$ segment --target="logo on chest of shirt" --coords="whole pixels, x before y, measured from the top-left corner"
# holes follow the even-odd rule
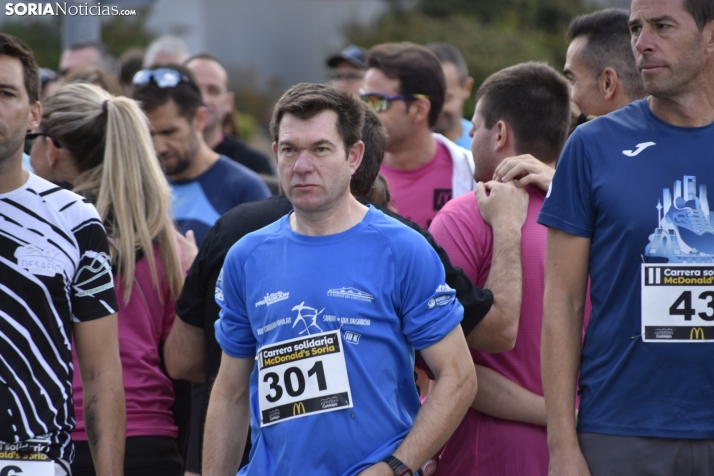
[[[433,210],[438,211],[442,209],[446,204],[446,203],[452,199],[452,189],[434,189],[433,202]]]
[[[371,303],[374,298],[374,296],[366,292],[357,289],[352,287],[343,287],[341,288],[331,289],[327,291],[327,296],[334,297],[350,299]]]
[[[62,274],[65,269],[67,262],[66,257],[59,251],[48,249],[43,250],[34,245],[29,244],[16,249],[14,255],[17,260],[18,265],[32,274],[41,276],[52,277],[58,274]]]
[[[255,308],[263,305],[269,306],[274,303],[289,299],[289,292],[278,291],[274,293],[266,293],[263,300],[259,301],[255,303]]]

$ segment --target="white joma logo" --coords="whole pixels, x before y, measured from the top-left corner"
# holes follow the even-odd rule
[[[636,150],[632,151],[633,150],[623,150],[622,153],[627,156],[632,157],[636,156],[639,154],[648,147],[656,145],[654,142],[644,142],[646,143],[641,143],[636,145]]]

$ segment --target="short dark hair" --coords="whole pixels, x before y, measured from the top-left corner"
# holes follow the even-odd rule
[[[486,128],[491,129],[500,119],[509,124],[514,133],[516,153],[521,154],[531,154],[547,164],[556,161],[566,140],[570,119],[570,105],[568,84],[559,73],[545,63],[527,62],[504,69],[488,77],[477,91],[478,110],[484,120]]]
[[[121,84],[130,85],[135,74],[142,69],[143,60],[145,52],[143,48],[133,48],[123,53],[120,59],[120,73],[119,77]]]
[[[707,23],[714,20],[714,3],[710,0],[684,0],[684,7],[693,17],[700,32],[703,30]]]
[[[338,118],[336,126],[337,131],[344,143],[346,153],[356,143],[360,140],[364,121],[364,108],[360,100],[350,93],[325,84],[301,83],[290,88],[278,101],[274,109],[270,125],[270,131],[276,144],[279,140],[280,123],[286,114],[292,115],[302,120],[308,120],[327,110],[332,110],[337,114]]]
[[[369,194],[378,175],[384,156],[387,142],[385,129],[375,111],[365,103],[359,102],[363,105],[364,115],[364,124],[362,128],[361,139],[365,146],[364,155],[360,165],[352,176],[350,184],[350,190],[352,195],[358,198],[364,197]]]
[[[91,41],[86,41],[73,44],[68,49],[71,51],[75,51],[87,48],[93,48],[97,50],[99,54],[99,64],[96,65],[113,74],[118,76],[119,72],[119,64],[115,54],[111,48],[103,42]],[[59,72],[64,75],[67,71],[63,71]]]
[[[468,67],[460,51],[455,47],[446,43],[431,43],[426,45],[427,48],[435,54],[437,58],[442,64],[446,63],[450,63],[455,66],[461,83],[463,83],[468,77]]]
[[[209,53],[200,53],[195,55],[194,55],[185,60],[183,64],[186,65],[190,62],[194,60],[207,60],[215,62],[225,70],[227,69],[224,64],[218,59],[214,56]]]
[[[428,48],[408,42],[379,44],[370,49],[367,60],[368,67],[381,70],[389,79],[398,79],[400,83],[400,94],[423,94],[428,96],[431,106],[428,123],[431,129],[435,126],[441,112],[445,99],[446,86],[442,68],[438,59]]]
[[[629,26],[629,13],[622,9],[607,9],[589,14],[581,15],[572,20],[567,30],[566,37],[569,42],[580,36],[587,37],[587,42],[581,53],[579,58],[590,70],[595,77],[599,76],[606,67],[612,67],[617,73],[622,82],[626,94],[631,101],[645,96],[644,87],[637,68],[631,45],[631,38]]]
[[[133,94],[133,99],[141,103],[142,109],[147,113],[151,112],[172,100],[176,103],[180,115],[184,117],[190,122],[192,121],[198,108],[203,106],[202,98],[193,73],[185,66],[174,64],[153,65],[149,70],[154,70],[162,68],[166,68],[174,70],[184,75],[190,82],[181,81],[174,87],[161,88],[153,80],[143,85],[136,85]]]
[[[23,74],[23,83],[29,99],[29,103],[33,104],[39,100],[40,96],[40,80],[39,67],[35,59],[32,51],[24,42],[17,38],[8,34],[0,33],[0,55],[5,55],[19,60],[22,66]]]

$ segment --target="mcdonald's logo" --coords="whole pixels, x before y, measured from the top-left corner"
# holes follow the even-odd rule
[[[293,416],[300,414],[305,414],[306,410],[303,402],[297,402],[293,404]],[[703,339],[703,334],[702,337]]]
[[[700,328],[692,328],[690,332],[690,340],[705,340],[705,336],[703,328],[699,327]]]

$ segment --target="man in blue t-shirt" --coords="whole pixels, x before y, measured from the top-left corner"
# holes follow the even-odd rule
[[[207,123],[208,112],[202,101],[201,93],[193,78],[191,71],[180,65],[155,66],[138,72],[134,78],[134,99],[140,102],[148,117],[155,151],[171,184],[173,214],[183,234],[193,229],[197,245],[201,244],[207,232],[220,216],[238,204],[264,199],[270,196],[269,189],[259,176],[247,168],[213,151],[204,140],[203,131]]]
[[[714,11],[709,0],[633,0],[629,22],[635,59],[649,97],[579,127],[567,142],[538,222],[549,226],[542,353],[543,381],[546,402],[551,475],[713,474],[714,469],[714,368],[710,362],[714,337],[714,220],[706,190],[714,184],[712,148],[714,141],[714,85],[710,80],[714,72]],[[589,273],[592,311],[584,341],[581,347],[582,314]],[[576,429],[573,391],[578,373],[581,397]]]
[[[281,186],[294,207],[294,212],[238,241],[229,251],[216,287],[216,300],[222,309],[215,335],[223,350],[221,366],[211,394],[204,438],[203,474],[231,474],[238,469],[249,421],[253,444],[249,463],[239,474],[381,475],[410,474],[438,451],[464,415],[476,392],[476,379],[460,324],[463,311],[451,288],[444,283],[444,272],[436,254],[419,234],[373,208],[362,205],[350,193],[350,178],[361,162],[364,146],[360,138],[364,113],[359,100],[348,93],[326,85],[300,84],[288,90],[275,107],[271,127]],[[414,350],[419,350],[437,378],[435,385],[422,409],[413,380]]]

